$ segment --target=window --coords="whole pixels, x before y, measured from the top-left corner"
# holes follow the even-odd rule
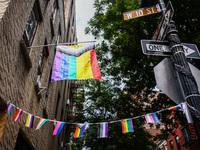
[[[174,130],[175,126],[175,119],[173,118],[171,118],[172,122],[172,127]]]
[[[49,0],[45,0],[45,4],[44,11],[45,13]]]
[[[50,21],[51,29],[52,39],[55,34],[54,28],[54,24],[56,17],[56,13],[58,8],[58,4],[57,0],[55,0],[52,8],[51,16]]]
[[[59,108],[60,97],[60,93],[58,93],[56,106],[55,117],[56,120],[57,116]]]
[[[191,141],[192,139],[189,129],[184,127],[184,128],[181,129],[183,135],[184,143],[185,144]]]
[[[61,30],[60,24],[59,27],[57,37],[57,44],[60,43]]]
[[[177,146],[177,149],[180,150],[181,148],[179,139],[178,134],[175,138]]]
[[[25,42],[26,47],[30,47],[32,44],[35,34],[37,29],[38,23],[41,19],[40,18],[39,2],[36,0],[36,2],[35,2],[29,18],[28,22],[27,22],[25,30],[23,35],[23,39]],[[30,52],[30,49],[27,49],[28,53]]]
[[[169,143],[170,143],[170,146],[171,150],[174,150],[173,141],[171,139]]]
[[[169,124],[166,125],[168,130],[169,128],[170,130]]]
[[[52,8],[51,18],[53,23],[55,22],[55,19],[58,6],[57,4],[57,0],[55,0]]]
[[[41,85],[41,81],[42,75],[44,68],[44,66],[47,60],[48,55],[49,55],[48,51],[48,47],[44,47],[40,57],[38,68],[37,78],[37,82],[40,89]],[[47,45],[47,43],[45,39],[45,44],[43,45]]]

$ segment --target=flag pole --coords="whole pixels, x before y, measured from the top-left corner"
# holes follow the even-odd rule
[[[51,46],[64,45],[69,45],[81,43],[93,43],[97,41],[84,41],[82,42],[78,42],[64,43],[50,44],[45,45],[41,45],[26,47],[29,48],[37,48],[42,47]]]

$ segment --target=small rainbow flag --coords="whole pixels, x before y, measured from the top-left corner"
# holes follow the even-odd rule
[[[53,135],[59,135],[59,134],[63,127],[65,123],[63,122],[57,122],[56,126],[53,132]]]
[[[84,133],[85,129],[85,124],[83,127],[82,125],[83,124],[81,124],[77,125],[76,130],[74,136],[76,138],[82,137]],[[81,125],[82,126],[80,129],[80,126],[78,125]]]
[[[152,113],[154,114],[149,114],[145,115],[145,120],[146,118],[147,123],[159,123],[159,120],[156,114],[157,113]]]
[[[134,132],[132,121],[132,119],[126,119],[121,121],[122,127],[122,131],[124,134],[130,132]]]
[[[173,107],[169,108],[169,110],[174,111],[178,110],[181,111],[182,109],[181,105],[180,104]]]
[[[34,119],[34,116],[32,114],[28,114],[28,115],[25,125],[27,127],[32,128]]]
[[[41,118],[37,125],[35,130],[41,129],[39,128],[48,120],[46,119]]]
[[[67,80],[71,79],[74,80],[79,79],[77,80],[84,79],[97,79],[102,80],[101,75],[94,47],[95,47],[94,43],[90,44],[84,44],[79,47],[78,45],[72,46],[71,47],[67,46],[58,46],[57,49],[54,61],[54,64],[52,74],[51,82],[57,81],[60,80]],[[72,55],[73,53],[73,56],[69,56]]]
[[[20,117],[23,112],[23,110],[19,109],[18,108],[13,118],[14,121],[17,121]]]
[[[6,107],[6,111],[4,111],[8,114],[10,114],[11,110],[12,112],[13,106],[10,102],[9,102]]]

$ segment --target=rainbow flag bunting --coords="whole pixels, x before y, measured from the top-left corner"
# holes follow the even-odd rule
[[[122,131],[124,134],[130,132],[134,132],[132,121],[132,119],[126,119],[121,121],[122,127]]]
[[[12,112],[13,106],[10,102],[9,102],[6,107],[6,111],[4,111],[8,114],[10,114],[11,110]]]
[[[53,132],[53,135],[59,135],[59,134],[63,127],[65,123],[63,122],[57,122],[56,126]]]
[[[23,110],[19,109],[18,108],[13,118],[14,121],[17,121],[20,117],[23,112]]]
[[[76,130],[74,136],[76,138],[82,137],[84,133],[85,129],[85,124],[83,127],[82,125],[83,124],[81,124],[77,125]],[[80,129],[80,126],[78,125],[81,125],[82,126]]]
[[[33,127],[34,116],[32,114],[28,114],[27,120],[26,121],[25,126],[31,128]]]
[[[39,128],[48,120],[46,119],[41,118],[37,125],[35,130],[41,129]]]
[[[145,120],[146,118],[147,123],[159,123],[159,120],[156,114],[157,113],[152,113],[154,114],[149,114],[145,115]]]
[[[174,111],[178,110],[181,111],[182,109],[181,105],[180,104],[173,107],[169,108],[169,110]]]
[[[94,44],[84,44],[80,46],[77,45],[69,47],[70,46],[58,46],[57,49],[54,61],[54,64],[52,74],[51,82],[57,81],[60,80],[66,80],[73,79],[71,80],[91,79],[97,79],[101,80],[101,75],[94,47]],[[74,53],[74,56],[70,56],[69,54],[73,55],[71,54]]]

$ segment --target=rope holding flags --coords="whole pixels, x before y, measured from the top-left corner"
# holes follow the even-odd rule
[[[108,124],[110,123],[121,122],[122,127],[122,131],[124,134],[130,132],[134,132],[132,120],[135,119],[142,118],[140,117],[145,117],[147,123],[159,123],[159,120],[156,114],[157,113],[167,110],[171,110],[173,111],[180,110],[184,110],[180,104],[179,105],[164,109],[165,110],[160,110],[156,112],[144,115],[126,119],[113,121],[108,122],[92,123],[86,123],[88,122],[82,123],[73,123],[57,121],[43,118],[34,115],[28,112],[24,111],[13,104],[9,102],[8,101],[5,112],[8,114],[10,114],[14,106],[17,110],[13,118],[14,121],[17,121],[23,113],[27,114],[27,119],[25,125],[26,127],[33,128],[33,124],[34,118],[36,118],[40,119],[35,129],[36,130],[40,129],[47,121],[54,122],[56,122],[56,124],[55,128],[53,132],[53,135],[59,135],[64,125],[67,124],[77,125],[76,128],[74,136],[75,138],[79,138],[83,136],[87,124],[98,124],[98,129],[97,138],[108,138]]]

